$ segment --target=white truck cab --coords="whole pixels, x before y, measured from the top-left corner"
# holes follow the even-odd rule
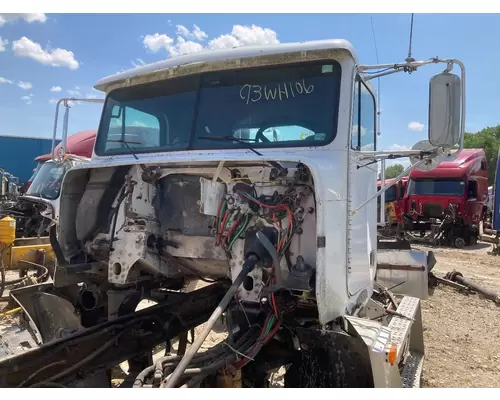
[[[462,148],[465,109],[464,70],[460,61],[435,59],[374,66],[361,66],[351,44],[344,40],[328,40],[198,52],[159,62],[103,79],[94,86],[107,94],[91,161],[73,166],[65,175],[60,192],[58,237],[61,279],[55,278],[55,286],[65,286],[73,266],[89,263],[100,266],[102,280],[94,289],[107,299],[107,319],[122,317],[124,306],[150,296],[152,288],[182,281],[181,287],[196,279],[233,282],[209,321],[208,330],[223,311],[227,314],[228,330],[237,340],[255,324],[265,323],[283,346],[298,342],[300,351],[287,348],[295,357],[285,376],[286,386],[313,387],[355,386],[382,387],[418,386],[424,353],[419,298],[387,290],[408,277],[420,291],[426,283],[426,268],[383,270],[383,286],[378,279],[379,267],[390,255],[377,252],[377,198],[392,182],[377,192],[377,162],[389,158],[410,157],[412,168],[431,168],[444,157],[454,157]],[[377,140],[377,103],[370,80],[397,71],[411,72],[428,63],[445,64],[447,69],[430,80],[429,141],[418,143],[412,151],[380,152]],[[158,386],[173,387],[185,381],[185,370],[196,357],[196,351],[208,333],[205,329],[174,369]],[[242,360],[233,365],[249,380],[255,377]],[[449,72],[454,64],[461,68],[461,78]],[[146,382],[152,371],[145,369],[140,381]],[[315,365],[315,374],[306,373]]]

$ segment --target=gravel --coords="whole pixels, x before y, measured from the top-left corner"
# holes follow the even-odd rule
[[[476,294],[464,294],[451,287],[439,285],[422,306],[426,358],[424,364],[424,387],[457,388],[472,388],[497,387],[500,370],[500,307],[491,301]],[[437,263],[433,271],[438,277],[450,271],[456,270],[461,272],[465,278],[496,292],[500,292],[500,257],[487,255],[491,245],[481,243],[466,250],[440,248],[436,249],[419,245],[422,250],[431,250],[436,254]]]

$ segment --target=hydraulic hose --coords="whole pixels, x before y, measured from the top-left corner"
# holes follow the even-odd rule
[[[250,255],[244,264],[242,269],[209,319],[206,324],[202,332],[197,337],[177,366],[164,386],[166,388],[173,388],[176,384],[201,346],[228,305],[245,278],[253,269],[259,258],[254,255]]]
[[[195,373],[194,368],[204,368],[197,371],[198,376],[190,380],[203,380],[208,374],[212,373],[213,369],[209,367],[222,361],[226,364],[233,363],[236,359],[236,354],[246,354],[250,348],[254,345],[260,331],[260,326],[257,330],[255,326],[248,331],[230,345],[227,341],[222,342],[204,352],[195,354],[188,367],[181,376],[185,377]],[[156,362],[139,373],[136,378],[133,387],[136,388],[142,388],[147,379],[152,376],[154,382],[162,377],[165,367],[174,369],[182,357],[170,355],[159,358]],[[164,381],[166,383],[171,375],[170,373]]]

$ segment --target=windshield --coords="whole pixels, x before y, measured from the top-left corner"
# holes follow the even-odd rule
[[[385,203],[396,201],[396,186],[394,185],[385,191]],[[377,186],[377,191],[380,191],[381,186]],[[378,197],[378,198],[380,202],[380,197]]]
[[[44,162],[41,166],[26,194],[26,195],[40,197],[50,200],[58,198],[60,190],[60,186],[66,169],[65,165],[58,164],[51,162]]]
[[[34,179],[36,175],[40,169],[43,164],[43,162],[39,162],[36,167],[33,171],[33,173],[29,180],[27,181],[29,182],[33,182]]]
[[[330,143],[335,137],[336,131],[341,71],[337,61],[305,63],[297,65],[246,69],[208,73],[202,75],[184,77],[112,91],[107,97],[96,143],[96,154],[101,155],[130,153],[131,148],[136,153],[143,152],[225,148],[247,148],[319,146]]]
[[[408,187],[408,194],[413,195],[433,195],[456,196],[463,196],[465,189],[465,183],[463,180],[455,179],[421,179],[417,180],[410,180]]]

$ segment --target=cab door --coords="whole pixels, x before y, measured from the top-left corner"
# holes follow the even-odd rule
[[[376,111],[375,98],[363,81],[358,76],[355,83],[353,111],[352,115],[349,169],[349,198],[351,207],[356,208],[377,191],[377,164],[359,158],[358,151],[376,151]],[[376,264],[377,226],[378,217],[377,210],[377,203],[374,199],[353,216],[349,217],[347,281],[349,294],[353,296],[369,285],[375,272]],[[386,205],[381,205],[384,210]]]

